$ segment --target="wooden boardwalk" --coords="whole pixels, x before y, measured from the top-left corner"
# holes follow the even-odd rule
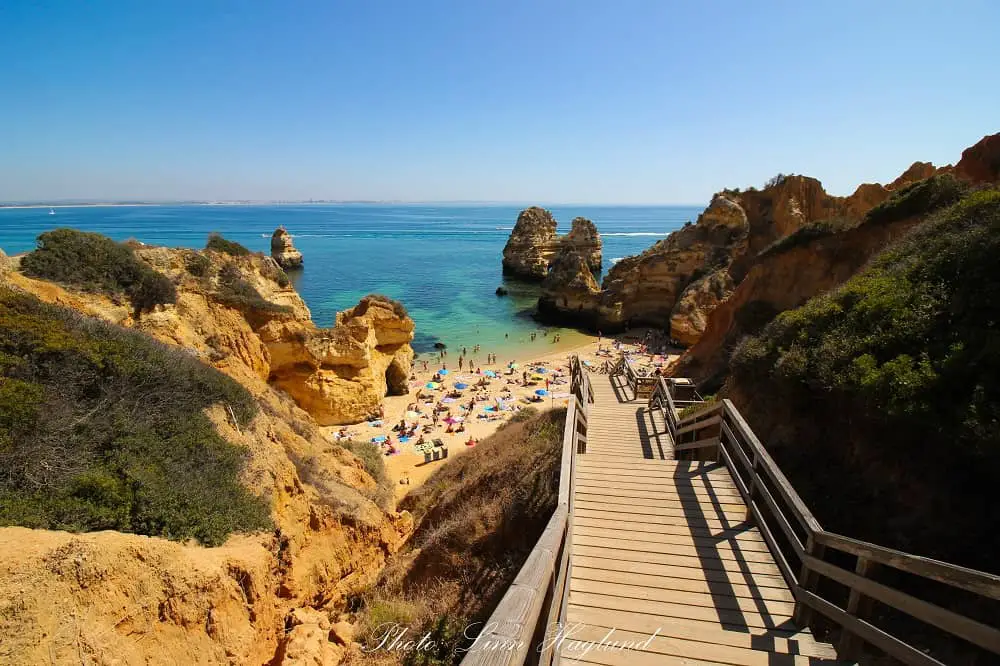
[[[794,599],[759,531],[745,521],[747,509],[728,471],[718,463],[674,461],[670,437],[659,410],[648,411],[645,399],[636,401],[618,376],[592,375],[594,398],[588,419],[587,452],[577,456],[570,526],[572,542],[565,639],[560,650],[562,658],[586,664],[627,665],[714,664],[778,665],[831,663],[837,658],[833,649],[792,624]],[[582,641],[639,641],[645,643],[641,650],[592,649],[584,655]]]

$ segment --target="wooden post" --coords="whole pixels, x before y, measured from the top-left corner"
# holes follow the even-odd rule
[[[849,632],[846,628],[842,627],[837,646],[838,657],[854,660],[859,658],[864,644],[859,637]],[[847,605],[846,612],[860,619],[865,619],[870,616],[873,600],[855,589],[851,589]],[[862,556],[858,556],[855,572],[858,575],[869,579],[874,572],[877,564]]]
[[[753,453],[750,484],[748,490],[748,496],[747,509],[745,517],[745,522],[751,522],[752,518],[752,510],[751,508],[756,496],[756,490],[759,471],[758,472],[759,456],[756,448],[754,448]],[[720,428],[720,447],[721,445],[721,426]],[[735,470],[731,471],[735,474]]]
[[[798,587],[804,590],[815,593],[818,585],[819,575],[808,567],[807,562],[803,560],[800,570]],[[812,617],[812,609],[802,602],[796,599],[794,610],[793,621],[799,629],[806,629]],[[824,558],[825,546],[815,542],[814,535],[811,531],[808,535],[805,552],[820,560]]]

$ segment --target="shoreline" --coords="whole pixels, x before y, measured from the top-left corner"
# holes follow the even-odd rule
[[[441,439],[448,449],[448,459],[462,455],[472,447],[465,445],[471,439],[480,441],[496,433],[518,410],[503,412],[500,417],[490,421],[470,418],[472,413],[489,404],[504,390],[509,389],[518,408],[532,406],[542,412],[568,404],[569,383],[568,358],[575,353],[596,368],[607,356],[598,355],[599,348],[607,351],[615,339],[629,351],[635,351],[637,343],[625,341],[643,337],[647,329],[635,329],[629,332],[603,337],[581,333],[582,339],[566,341],[557,348],[533,349],[522,347],[510,358],[498,356],[498,363],[480,366],[484,370],[490,369],[498,373],[487,388],[488,399],[475,405],[462,433],[446,433],[443,424],[434,427],[433,432],[424,434],[425,442]],[[400,396],[389,396],[383,399],[384,417],[380,426],[364,422],[349,426],[327,426],[322,430],[334,442],[339,430],[345,429],[352,440],[359,442],[371,442],[372,438],[390,436],[398,453],[387,455],[383,451],[386,473],[393,486],[394,498],[397,505],[407,493],[423,485],[447,459],[426,462],[423,454],[415,451],[415,443],[423,427],[431,423],[429,416],[434,405],[445,396],[444,392],[433,391],[432,403],[420,402],[415,395],[430,392],[423,387],[442,366],[428,358],[428,370],[423,370],[422,360],[414,360],[409,394]],[[549,396],[537,403],[528,403],[524,400],[544,385],[544,379],[526,386],[507,383],[511,379],[521,379],[523,371],[539,366],[545,367],[549,372],[542,376],[554,378]],[[470,383],[479,379],[474,370],[457,371],[457,349],[449,369],[444,386],[451,387],[459,377]],[[418,424],[418,433],[414,439],[401,443],[391,428],[401,420]],[[463,397],[449,404],[454,415],[466,415],[458,409],[472,398],[473,390],[463,392]],[[415,420],[405,418],[408,408],[415,403],[422,415]],[[507,363],[512,360],[522,366],[514,375],[506,375]],[[675,349],[662,357],[662,364],[670,364],[677,356]]]

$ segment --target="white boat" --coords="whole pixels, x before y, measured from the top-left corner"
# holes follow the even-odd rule
[[[55,215],[55,212],[53,208],[50,208],[49,215]]]

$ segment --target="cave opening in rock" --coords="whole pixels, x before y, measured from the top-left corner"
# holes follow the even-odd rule
[[[385,371],[386,387],[386,396],[406,395],[409,391],[408,380],[408,371],[398,359],[393,359]]]

